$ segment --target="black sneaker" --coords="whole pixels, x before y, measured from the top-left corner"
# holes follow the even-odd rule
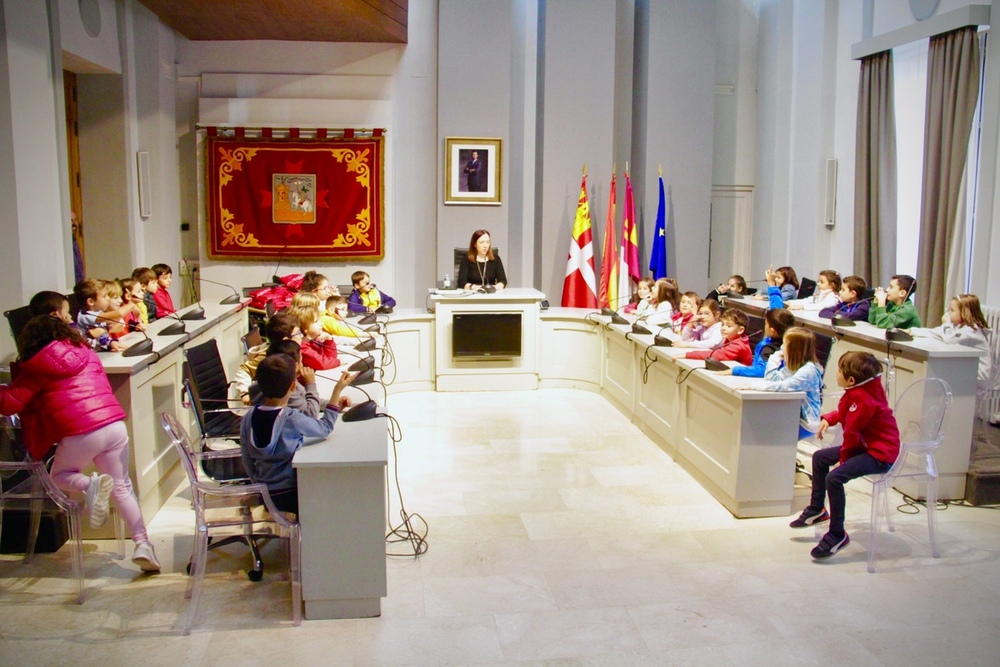
[[[821,560],[831,557],[849,544],[850,540],[849,536],[845,533],[839,537],[827,532],[816,547],[811,551],[811,555],[814,559]]]
[[[818,510],[807,507],[803,511],[798,518],[792,521],[789,525],[793,528],[804,528],[822,522],[828,521],[830,517],[825,507]]]

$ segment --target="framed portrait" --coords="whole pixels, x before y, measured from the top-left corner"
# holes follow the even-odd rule
[[[469,138],[447,137],[446,144],[445,204],[490,205],[501,205],[501,177],[502,171],[501,138]]]

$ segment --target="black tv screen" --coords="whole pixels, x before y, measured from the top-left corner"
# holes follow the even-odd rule
[[[521,313],[464,313],[453,315],[452,330],[452,345],[453,357],[462,358],[521,357]]]

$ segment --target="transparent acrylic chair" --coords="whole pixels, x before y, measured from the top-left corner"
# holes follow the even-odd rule
[[[46,501],[50,500],[67,518],[73,573],[77,583],[76,604],[83,604],[85,585],[83,568],[82,525],[85,508],[82,498],[74,500],[54,484],[44,462],[32,459],[24,449],[20,439],[20,429],[16,415],[11,417],[0,416],[0,430],[3,442],[0,459],[0,480],[10,480],[19,473],[27,473],[23,480],[12,484],[10,488],[0,490],[0,533],[2,535],[3,509],[23,508],[29,511],[29,522],[23,563],[27,564],[33,558]],[[124,525],[116,513],[110,517],[115,529],[118,559],[124,559]]]
[[[198,461],[205,458],[232,456],[234,450],[204,451],[196,453],[184,427],[169,413],[161,413],[161,423],[178,453],[190,484],[196,520],[195,541],[191,561],[192,566],[185,597],[191,599],[182,634],[188,635],[195,621],[203,585],[210,535],[216,529],[229,530],[236,528],[259,533],[261,529],[254,529],[255,524],[268,523],[273,524],[274,536],[289,540],[290,574],[292,590],[292,615],[295,626],[301,625],[302,607],[301,574],[301,540],[299,524],[286,518],[284,514],[275,508],[265,485],[250,483],[223,483],[198,476]],[[255,519],[252,512],[245,511],[262,505],[270,516],[266,519]]]
[[[912,383],[899,397],[894,408],[894,412],[901,438],[901,449],[895,464],[883,475],[873,475],[865,478],[873,483],[871,511],[871,536],[868,559],[868,572],[874,572],[877,553],[877,544],[883,516],[889,531],[894,530],[889,504],[889,491],[900,479],[917,478],[926,480],[926,510],[930,543],[933,557],[940,558],[936,537],[936,515],[938,472],[934,455],[944,436],[944,423],[952,402],[952,393],[948,383],[938,378],[929,378]]]

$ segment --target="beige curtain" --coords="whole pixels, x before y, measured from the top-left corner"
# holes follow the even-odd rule
[[[862,59],[859,86],[856,140],[854,251],[854,273],[866,279],[870,285],[887,284],[888,279],[895,271],[897,207],[896,140],[893,89],[893,72],[891,51],[885,51]]]
[[[921,220],[918,256],[916,305],[922,320],[931,327],[938,324],[947,302],[948,259],[957,252],[953,245],[963,242],[958,216],[964,204],[963,185],[970,135],[979,93],[980,56],[977,29],[971,26],[931,38],[929,51],[924,148]]]

